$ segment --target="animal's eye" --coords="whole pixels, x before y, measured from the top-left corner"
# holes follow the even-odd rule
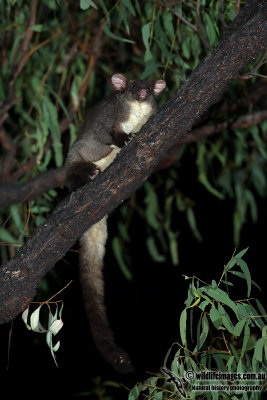
[[[132,89],[136,89],[136,85],[134,83],[132,86]]]

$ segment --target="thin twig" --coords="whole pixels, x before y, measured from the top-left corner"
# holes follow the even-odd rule
[[[236,78],[245,79],[249,79],[254,75],[265,78],[267,77],[265,75],[257,74],[256,73],[256,72],[260,67],[266,63],[267,49],[263,54],[261,58],[255,67],[250,71],[244,74],[236,76],[238,77]]]
[[[95,66],[96,62],[100,55],[100,51],[102,42],[101,41],[103,33],[104,23],[102,23],[99,27],[96,33],[92,47],[92,49],[86,73],[80,86],[78,96],[78,100],[79,98],[78,104],[72,104],[72,105],[69,111],[69,116],[60,121],[59,125],[61,133],[68,129],[69,125],[73,119],[75,114],[78,110],[80,103],[82,99],[85,95],[90,79],[93,70]]]
[[[21,102],[21,98],[13,98],[8,101],[6,101],[0,109],[0,125],[1,127],[4,121],[8,116],[8,112],[11,107],[15,104],[19,102]]]
[[[227,349],[227,352],[229,355],[233,355],[232,354],[230,350],[227,342],[224,334],[222,330],[222,334],[225,345]]]
[[[200,9],[200,1],[198,0],[197,1],[196,11],[197,15],[197,21],[198,33],[201,40],[205,47],[209,49],[210,50],[212,50],[212,48],[209,44],[207,40],[205,39],[204,34],[204,30],[203,25],[201,20]]]
[[[10,356],[11,342],[13,330],[13,319],[11,319],[10,324],[9,332],[8,337],[8,346],[7,363],[7,369],[6,367],[7,371],[9,368],[10,360]]]
[[[162,2],[158,0],[154,0],[157,1],[155,2],[162,6],[169,9],[169,10],[183,22],[187,25],[193,30],[198,33],[198,28],[192,24],[183,17],[174,9],[172,7],[168,2]]]
[[[36,165],[39,155],[40,154],[36,154],[32,156],[30,160],[23,165],[18,168],[13,174],[12,172],[12,182],[15,182],[24,175],[25,175],[26,172],[31,169]]]
[[[13,145],[13,143],[11,139],[3,127],[0,127],[0,141],[1,145],[6,151],[10,151],[12,149]]]
[[[231,120],[212,125],[207,125],[193,130],[190,135],[185,138],[181,138],[180,144],[190,143],[195,142],[205,137],[207,137],[220,132],[226,129],[240,129],[255,125],[267,120],[267,110],[263,110],[255,113],[247,114],[241,116],[234,122]]]
[[[67,54],[65,56],[63,60],[59,66],[58,67],[58,71],[59,73],[63,73],[64,70],[75,55],[77,53],[78,49],[78,42],[75,42],[71,47]]]
[[[228,120],[221,122],[217,124],[209,125],[201,126],[203,127],[193,129],[190,135],[180,139],[177,143],[172,146],[172,147],[157,167],[157,170],[163,169],[167,168],[175,163],[177,159],[177,155],[180,150],[182,145],[194,143],[198,141],[213,135],[221,132],[227,129],[241,129],[246,128],[250,126],[255,125],[267,120],[267,110],[257,112],[243,115],[239,117],[236,121]]]
[[[26,221],[23,229],[19,236],[18,241],[19,242],[21,241],[26,230],[29,223],[31,212],[30,201],[28,201],[28,209]]]
[[[225,0],[220,0],[219,5],[219,18],[224,28],[227,28],[227,25],[224,19],[223,14],[223,10],[222,12],[224,1]]]
[[[30,12],[31,16],[29,24],[25,34],[24,40],[22,46],[22,52],[21,57],[12,79],[9,85],[10,89],[14,84],[14,83],[22,70],[24,67],[29,57],[28,52],[29,45],[34,32],[32,28],[36,23],[36,17],[38,2],[38,0],[32,0]]]
[[[200,28],[192,24],[183,17],[167,2],[162,2],[158,0],[154,0],[157,1],[155,2],[162,6],[169,9],[171,12],[183,22],[187,25],[194,31],[197,33],[198,33],[200,39],[204,45],[204,46],[210,50],[213,48],[208,44],[208,43],[202,33]],[[201,21],[199,16],[200,23],[201,25]]]
[[[6,154],[2,164],[2,171],[0,177],[0,182],[9,182],[11,179],[10,171],[11,171],[15,157],[17,149],[17,145],[15,145],[3,127],[0,127],[0,142],[3,147],[6,151]]]
[[[50,37],[45,40],[39,44],[35,46],[28,52],[27,57],[27,61],[31,56],[31,55],[35,52],[40,48],[44,46],[59,35],[60,33],[61,35],[62,31],[61,29],[59,30],[54,34]]]
[[[236,17],[239,13],[240,11],[240,0],[236,0],[235,3],[235,15]]]
[[[105,23],[102,23],[98,29],[93,43],[92,52],[87,69],[79,90],[79,103],[80,103],[85,94],[86,90],[87,90],[91,75],[95,65],[97,57],[99,56],[100,49],[101,45],[101,41],[103,33]]]

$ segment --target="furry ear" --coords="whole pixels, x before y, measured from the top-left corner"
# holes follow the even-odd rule
[[[163,80],[156,80],[154,84],[154,94],[157,95],[161,93],[165,88],[166,86],[166,82]]]
[[[121,91],[126,88],[127,80],[127,78],[122,74],[117,73],[117,74],[112,75],[111,80],[113,85],[116,90]]]

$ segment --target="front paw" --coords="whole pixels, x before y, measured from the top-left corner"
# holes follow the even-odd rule
[[[126,145],[132,140],[135,135],[136,134],[131,133],[129,134],[125,137],[124,145]]]
[[[111,134],[113,140],[113,144],[120,148],[124,147],[130,141],[132,137],[132,134],[127,134],[124,132],[115,132]]]
[[[99,174],[100,170],[91,162],[78,162],[70,165],[67,169],[67,182],[69,187],[71,191],[73,191],[89,182],[93,179]]]

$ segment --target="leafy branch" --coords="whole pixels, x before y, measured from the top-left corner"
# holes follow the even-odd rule
[[[264,390],[264,386],[266,379],[267,361],[267,314],[259,300],[255,299],[257,309],[249,301],[237,300],[232,300],[226,291],[219,288],[219,283],[224,284],[226,288],[235,286],[225,274],[239,272],[233,269],[234,265],[240,267],[238,278],[245,279],[249,294],[252,282],[248,267],[243,258],[248,248],[233,255],[225,267],[218,285],[213,281],[208,285],[197,277],[185,278],[191,281],[188,290],[188,295],[185,303],[186,307],[182,312],[180,318],[180,331],[181,343],[173,343],[166,355],[163,364],[165,369],[167,365],[173,376],[182,380],[188,396],[194,399],[202,399],[204,395],[207,400],[218,399],[218,390],[210,391],[203,389],[195,390],[193,384],[204,387],[210,384],[229,385],[229,381],[233,382],[232,376],[237,375],[247,374],[247,378],[243,379],[235,378],[234,382],[243,386],[256,385]],[[158,373],[153,378],[148,378],[145,382],[139,383],[130,391],[128,399],[133,400],[143,397],[155,396],[160,399],[171,387],[166,385],[166,378]],[[262,394],[261,390],[249,392],[232,388],[231,392],[220,390],[220,398],[225,399],[231,398],[236,399],[260,399]],[[210,371],[224,373],[225,379],[216,381],[201,378],[201,372],[209,374]],[[171,398],[181,398],[176,389],[171,392]],[[196,313],[198,317],[196,330],[194,319]],[[258,334],[251,336],[251,327]],[[177,345],[178,349],[173,356],[173,351]],[[237,285],[241,285],[238,280]],[[191,349],[195,343],[195,348]]]

